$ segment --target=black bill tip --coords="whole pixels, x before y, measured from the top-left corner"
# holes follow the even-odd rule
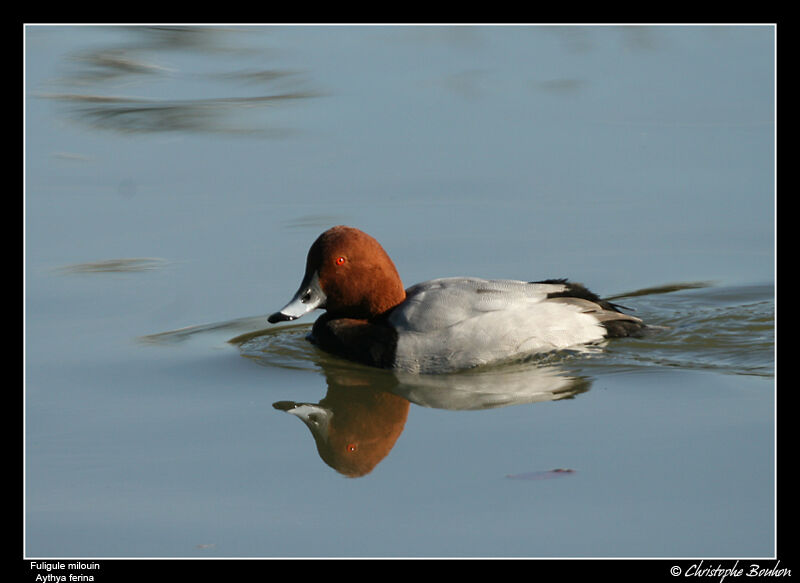
[[[287,315],[280,312],[276,312],[268,317],[268,323],[276,323],[286,321],[290,321],[296,319],[296,317]]]

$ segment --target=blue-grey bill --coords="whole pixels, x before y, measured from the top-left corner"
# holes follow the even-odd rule
[[[268,317],[268,322],[273,323],[285,321],[292,321],[316,309],[324,307],[325,303],[326,297],[319,284],[318,274],[315,272],[309,275],[306,275],[299,289],[287,305],[279,311],[272,314]]]

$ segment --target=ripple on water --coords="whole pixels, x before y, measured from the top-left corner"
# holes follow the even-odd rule
[[[647,322],[662,327],[657,332],[644,338],[610,342],[601,358],[592,360],[591,365],[642,367],[660,366],[712,370],[723,373],[768,376],[774,375],[774,286],[760,285],[729,287],[708,287],[635,299],[637,314]]]
[[[306,339],[311,329],[311,324],[280,325],[273,328],[260,330],[233,338],[229,342],[237,346],[243,356],[263,365],[298,370],[319,370],[318,362],[321,355],[320,351]]]

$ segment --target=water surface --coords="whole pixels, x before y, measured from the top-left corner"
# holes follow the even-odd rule
[[[775,554],[774,179],[774,29],[768,26],[558,27],[401,26],[159,27],[32,26],[25,34],[25,554],[34,557],[767,557]],[[342,222],[375,235],[394,259],[406,285],[434,277],[468,275],[532,280],[569,276],[660,328],[658,334],[459,374],[414,378],[353,365],[321,353],[304,339],[314,318],[272,328],[265,316],[284,305],[299,283],[308,247],[322,230]]]

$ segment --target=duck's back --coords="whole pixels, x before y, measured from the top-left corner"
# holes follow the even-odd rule
[[[608,332],[603,322],[618,320],[638,320],[585,298],[569,296],[570,284],[560,280],[530,282],[459,277],[438,279],[415,285],[408,289],[406,300],[391,312],[389,322],[397,331],[396,368],[416,372],[447,372],[535,353],[555,350],[600,341]]]

